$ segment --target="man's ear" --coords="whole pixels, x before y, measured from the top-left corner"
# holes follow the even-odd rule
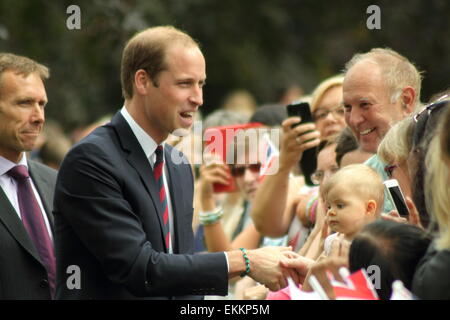
[[[377,208],[377,204],[375,200],[370,200],[367,202],[366,209],[366,214],[375,215],[376,213]]]
[[[403,110],[405,113],[407,115],[413,112],[416,104],[417,95],[415,90],[412,86],[407,86],[402,89],[402,93],[400,98]]]
[[[136,71],[134,78],[134,86],[135,88],[137,93],[141,95],[146,95],[148,86],[151,85],[151,82],[146,71],[142,69],[140,69]]]

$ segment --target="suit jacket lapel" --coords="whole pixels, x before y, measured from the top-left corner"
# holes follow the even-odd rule
[[[128,152],[127,160],[130,164],[138,173],[143,183],[153,202],[156,214],[158,218],[161,230],[161,236],[164,241],[164,227],[162,217],[162,215],[158,213],[163,211],[159,199],[159,192],[157,184],[152,173],[152,169],[148,160],[137,139],[126,121],[119,111],[111,121],[110,125],[114,127],[117,132],[122,148]]]
[[[16,211],[12,205],[4,192],[2,188],[0,188],[0,220],[5,226],[16,240],[20,243],[22,247],[32,255],[37,261],[41,262],[39,255],[20,219]]]
[[[54,192],[54,188],[50,183],[45,176],[41,175],[39,170],[37,170],[33,162],[29,161],[28,163],[30,175],[37,190],[41,199],[46,214],[49,221],[52,232],[54,232],[53,228],[54,224],[54,220],[52,212],[53,204],[53,199],[52,195]]]

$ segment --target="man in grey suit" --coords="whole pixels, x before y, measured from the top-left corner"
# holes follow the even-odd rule
[[[0,299],[51,299],[54,292],[55,276],[55,263],[52,239],[53,218],[51,213],[52,209],[56,171],[26,158],[25,153],[33,148],[45,122],[44,109],[47,102],[47,97],[43,81],[48,78],[49,72],[46,67],[28,58],[7,53],[0,53]]]

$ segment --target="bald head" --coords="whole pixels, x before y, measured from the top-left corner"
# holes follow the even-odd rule
[[[402,88],[409,86],[413,88],[417,98],[415,102],[419,105],[419,100],[421,89],[421,84],[422,78],[420,73],[414,65],[405,57],[393,50],[388,48],[374,48],[368,52],[355,54],[349,62],[345,66],[344,74],[346,75],[353,67],[362,62],[369,62],[377,65],[384,82],[389,90],[388,93],[391,97],[391,103],[398,97]]]

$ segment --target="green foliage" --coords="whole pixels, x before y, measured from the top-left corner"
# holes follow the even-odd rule
[[[324,78],[339,72],[354,53],[366,51],[373,47],[391,47],[414,61],[419,68],[426,71],[423,86],[422,100],[426,100],[434,93],[448,87],[448,58],[450,54],[450,41],[448,35],[450,28],[450,3],[445,0],[374,1],[250,0],[96,0],[92,1],[2,0],[0,4],[0,50],[29,56],[49,66],[52,74],[47,84],[49,102],[46,115],[61,122],[67,130],[89,123],[120,108],[122,104],[119,73],[121,52],[126,40],[136,32],[150,26],[170,24],[185,30],[200,42],[206,58],[208,79],[205,89],[204,114],[219,107],[225,95],[234,89],[244,88],[250,91],[260,104],[275,101],[278,90],[291,83],[300,83],[308,92]],[[370,30],[366,28],[367,6],[377,4],[381,9],[381,30]],[[81,30],[68,30],[66,7],[76,3],[81,9]]]

